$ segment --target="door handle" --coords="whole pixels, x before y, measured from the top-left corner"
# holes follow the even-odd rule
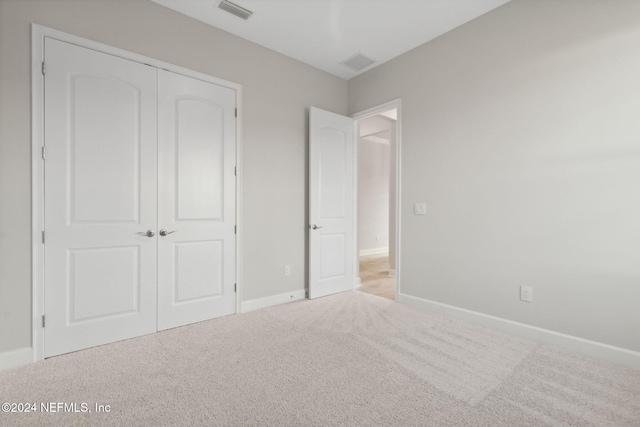
[[[137,232],[137,234],[148,237],[152,237],[156,235],[155,234],[153,230],[148,230],[145,232]]]
[[[163,236],[163,237],[176,232],[176,230],[172,231],[167,231],[163,229],[162,228],[159,232],[160,235]]]
[[[314,230],[323,228],[323,226],[318,226],[315,224],[314,224],[310,227]]]

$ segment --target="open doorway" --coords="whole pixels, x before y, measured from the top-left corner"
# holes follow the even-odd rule
[[[398,105],[386,105],[363,113],[357,118],[357,236],[359,275],[359,283],[358,290],[396,301],[398,292],[397,270],[398,224],[397,219],[398,201],[397,193]]]

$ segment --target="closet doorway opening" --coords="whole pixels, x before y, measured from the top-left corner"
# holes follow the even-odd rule
[[[399,293],[398,275],[399,197],[399,101],[394,101],[356,115],[357,129],[357,246],[358,271],[357,290],[396,301]]]

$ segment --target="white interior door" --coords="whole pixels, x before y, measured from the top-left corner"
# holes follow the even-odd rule
[[[235,313],[235,198],[236,192],[235,159],[236,153],[235,90],[48,38],[45,42],[44,129],[46,153],[44,172],[45,189],[44,310],[46,321],[44,332],[44,356],[48,357],[220,316]]]
[[[354,121],[350,118],[315,108],[310,108],[309,163],[309,298],[315,298],[353,289],[355,256],[354,245],[354,146],[355,142]]]
[[[155,232],[157,205],[156,70],[150,67],[48,38],[45,42],[46,75],[45,80],[45,231],[45,353],[47,357],[156,331],[156,236],[145,236]]]
[[[212,318],[235,313],[235,140],[235,94],[234,90],[177,74],[159,70],[159,216],[158,259],[159,263],[158,290],[158,329],[162,330]]]

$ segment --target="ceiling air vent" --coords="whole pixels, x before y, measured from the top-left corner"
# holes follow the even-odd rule
[[[253,14],[253,12],[238,5],[226,0],[223,0],[219,3],[218,8],[223,10],[236,16],[246,20]]]
[[[358,53],[340,63],[341,64],[355,71],[359,71],[374,63],[375,61],[371,59],[366,57],[363,55]]]

